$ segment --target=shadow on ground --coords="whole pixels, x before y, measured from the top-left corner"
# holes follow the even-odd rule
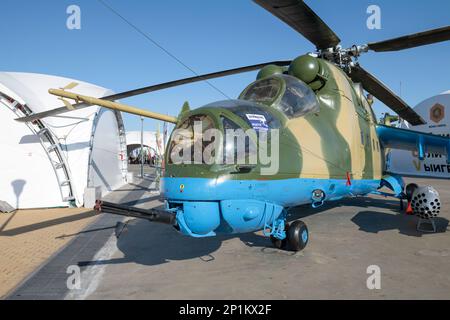
[[[431,235],[437,233],[443,233],[447,231],[449,223],[447,219],[440,217],[435,218],[434,220],[436,228],[436,232],[432,233],[425,233],[417,231],[418,216],[410,216],[403,214],[391,214],[373,211],[361,211],[350,220],[359,226],[359,230],[370,233],[377,233],[381,231],[394,230],[398,230],[400,234],[411,236],[419,237],[427,235]]]
[[[117,242],[118,249],[123,253],[124,257],[110,260],[80,262],[79,266],[106,264],[118,264],[130,262],[145,265],[157,265],[166,263],[172,260],[186,260],[196,258],[203,258],[204,261],[209,261],[215,259],[211,254],[220,248],[222,241],[226,238],[221,236],[204,238],[195,238],[183,235],[179,233],[171,226],[153,223],[143,220],[134,219],[128,222],[121,232]]]
[[[66,216],[45,221],[19,227],[7,230],[3,230],[4,226],[0,230],[0,237],[6,236],[10,237],[39,230],[66,223],[68,223],[88,218],[92,217],[96,215],[96,211],[88,211],[83,213],[75,214],[70,216]]]
[[[194,238],[182,235],[170,226],[157,224],[142,220],[131,220],[121,231],[117,241],[117,247],[125,257],[99,261],[88,261],[80,262],[79,266],[119,264],[131,262],[144,265],[157,265],[167,263],[174,260],[185,260],[199,258],[206,262],[214,260],[213,253],[220,248],[223,241],[232,238],[238,238],[247,246],[261,248],[261,252],[272,247],[270,240],[262,235],[255,233],[232,235],[222,235],[206,238]],[[417,216],[408,216],[399,211],[399,201],[360,197],[353,199],[346,199],[339,202],[329,203],[315,210],[310,205],[291,208],[289,212],[288,220],[292,221],[323,212],[332,208],[348,206],[350,211],[358,212],[351,220],[364,232],[376,233],[388,230],[397,230],[404,235],[420,237],[424,234],[416,230]],[[437,232],[446,232],[449,222],[446,218],[436,218]],[[367,210],[358,211],[358,208],[384,208],[393,212],[387,213]]]

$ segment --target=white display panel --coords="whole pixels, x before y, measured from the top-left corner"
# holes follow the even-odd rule
[[[417,157],[417,153],[403,150],[390,150],[389,160],[387,164],[387,171],[404,175],[419,176],[439,178],[450,178],[450,165],[447,164],[446,157],[442,155],[426,154],[425,159],[421,162]],[[422,102],[413,109],[427,122],[425,125],[413,126],[402,125],[403,128],[440,135],[450,136],[450,91],[430,98]]]

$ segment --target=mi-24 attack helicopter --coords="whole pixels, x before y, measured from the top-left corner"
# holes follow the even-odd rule
[[[287,208],[308,203],[317,208],[326,202],[348,197],[383,193],[379,190],[385,186],[393,191],[387,195],[402,199],[413,191],[405,186],[401,176],[384,172],[387,149],[392,148],[417,151],[421,160],[427,152],[443,154],[450,158],[450,139],[403,129],[377,123],[371,104],[373,95],[412,125],[425,124],[424,120],[398,96],[357,63],[357,58],[368,51],[383,52],[400,50],[450,40],[450,26],[346,49],[339,45],[341,40],[302,0],[255,0],[255,2],[304,36],[316,46],[316,52],[298,57],[291,61],[279,61],[260,64],[178,80],[99,98],[86,96],[68,91],[76,88],[73,83],[62,89],[49,89],[50,93],[61,98],[66,106],[25,117],[19,121],[37,121],[41,118],[94,105],[174,123],[176,127],[169,140],[165,155],[165,170],[161,182],[161,193],[165,201],[165,209],[144,210],[98,200],[96,209],[105,212],[132,216],[172,224],[183,234],[195,237],[207,237],[222,233],[243,233],[263,230],[276,247],[299,251],[305,247],[309,238],[307,226],[301,220],[287,223]],[[256,80],[243,90],[238,99],[215,102],[194,110],[185,107],[176,118],[114,102],[119,99],[185,84],[260,69]],[[248,156],[251,145],[262,148],[258,136],[266,132],[266,146],[269,150],[277,142],[280,157],[276,174],[263,175],[265,165],[259,158],[254,164],[232,164],[217,162],[174,163],[172,157],[179,146],[191,146],[195,144],[193,131],[196,121],[201,121],[201,131],[212,127],[223,133],[229,129],[255,130],[256,135],[250,136],[244,153]],[[219,144],[221,151],[210,156],[220,158],[225,154],[235,156],[234,139],[222,138]],[[268,134],[268,130],[278,130],[278,141]],[[176,133],[178,129],[183,129],[184,135]]]

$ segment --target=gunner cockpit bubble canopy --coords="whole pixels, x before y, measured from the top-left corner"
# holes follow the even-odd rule
[[[276,108],[283,113],[289,118],[294,118],[304,116],[311,113],[318,113],[320,110],[320,106],[314,91],[306,84],[298,78],[284,74],[278,74],[255,81],[250,85],[240,94],[239,99],[255,102]]]

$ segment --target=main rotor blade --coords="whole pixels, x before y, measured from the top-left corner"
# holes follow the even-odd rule
[[[379,42],[370,43],[367,45],[369,49],[377,52],[396,51],[416,47],[444,41],[450,40],[450,26],[444,27],[417,33]]]
[[[337,46],[341,41],[339,38],[331,29],[314,11],[301,0],[252,0],[256,3],[283,21],[296,31],[300,33],[310,41],[316,45],[317,49],[324,49]]]
[[[284,66],[289,65],[291,61],[276,61],[264,63],[227,70],[191,77],[154,85],[119,93],[103,97],[101,99],[112,101],[126,98],[142,94],[165,89],[190,83],[221,77],[257,70],[262,68],[267,65],[273,65]],[[28,116],[15,119],[16,121],[23,122],[31,122],[43,118],[56,115],[70,111],[67,107],[60,107],[54,109],[34,114]],[[79,103],[71,105],[76,110],[91,106],[91,105],[84,103]]]
[[[426,123],[421,116],[416,113],[412,108],[385,85],[371,74],[359,66],[356,66],[351,69],[351,73],[349,75],[354,82],[360,82],[366,91],[370,93],[399,115],[403,119],[414,125],[420,125]]]

